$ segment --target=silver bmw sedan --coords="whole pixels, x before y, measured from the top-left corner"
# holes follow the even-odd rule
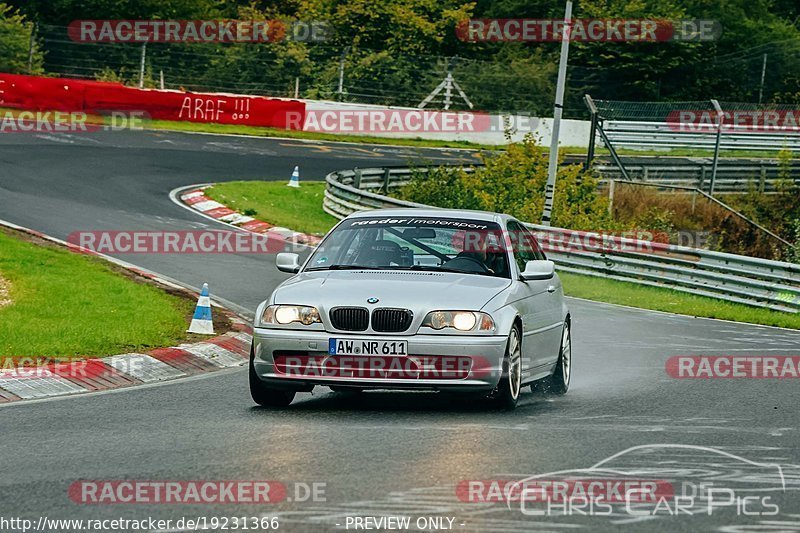
[[[507,215],[476,211],[433,209],[393,209],[358,212],[339,222],[301,265],[298,254],[282,253],[277,256],[277,269],[295,275],[282,283],[257,309],[250,360],[250,389],[253,400],[262,406],[281,407],[289,405],[297,392],[312,390],[316,386],[327,386],[335,390],[414,389],[475,393],[504,408],[515,408],[524,385],[539,386],[557,395],[568,392],[571,370],[570,313],[564,301],[562,287],[552,261],[547,260],[534,235],[518,221]]]

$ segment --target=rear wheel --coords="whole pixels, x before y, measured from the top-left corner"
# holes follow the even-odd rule
[[[249,368],[249,383],[251,396],[254,402],[265,407],[285,407],[291,404],[295,396],[296,392],[272,388],[268,386],[260,379],[256,373],[254,365],[254,351],[252,346],[251,349]]]
[[[561,342],[558,360],[553,374],[542,381],[542,388],[545,392],[558,395],[566,394],[569,388],[571,377],[572,360],[571,357],[571,340],[570,323],[565,321]]]
[[[509,334],[506,352],[503,363],[503,372],[499,383],[496,389],[492,392],[491,398],[498,407],[511,410],[515,408],[518,402],[521,389],[521,338],[518,326],[515,325]]]

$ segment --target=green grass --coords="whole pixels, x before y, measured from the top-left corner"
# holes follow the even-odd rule
[[[456,148],[480,150],[500,150],[502,146],[489,145],[462,141],[449,141],[418,138],[392,138],[373,135],[333,134],[328,133],[312,132],[253,126],[187,122],[183,121],[149,120],[144,123],[145,129],[225,134],[244,135],[339,142],[345,142],[413,147],[442,148]]]
[[[684,293],[666,288],[641,286],[625,282],[569,273],[559,273],[567,295],[591,300],[688,315],[791,328],[800,330],[800,315],[766,310],[706,297]],[[239,211],[254,210],[257,218],[278,225],[305,232],[325,233],[337,220],[321,210],[324,182],[302,182],[300,189],[289,188],[282,182],[224,182],[206,190],[207,195]]]
[[[13,303],[0,309],[0,357],[51,357],[66,358],[110,355],[167,346],[186,339],[185,330],[194,305],[190,300],[165,293],[152,285],[136,281],[114,270],[102,260],[69,252],[50,245],[38,245],[12,232],[0,230],[0,271],[11,284],[10,292]]]
[[[336,218],[324,212],[321,207],[326,183],[317,181],[301,181],[300,189],[288,187],[285,182],[235,181],[217,184],[205,191],[205,195],[238,211],[270,223],[304,233],[324,234],[337,222]]]
[[[796,329],[800,329],[800,312],[796,314],[772,311],[681,292],[665,288],[641,286],[630,283],[590,276],[562,272],[558,274],[562,280],[566,295],[604,302],[701,317],[713,318]]]

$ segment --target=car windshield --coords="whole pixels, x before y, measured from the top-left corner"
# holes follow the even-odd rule
[[[509,278],[509,266],[507,254],[499,244],[500,227],[497,223],[480,220],[430,217],[409,218],[375,217],[371,218],[355,218],[344,222],[333,231],[316,250],[307,264],[306,271],[349,269],[369,269],[392,270],[400,269],[454,272]]]

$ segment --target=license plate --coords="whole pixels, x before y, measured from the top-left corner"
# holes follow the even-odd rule
[[[365,339],[333,338],[329,338],[329,355],[358,356],[408,356],[407,341],[396,341]]]

